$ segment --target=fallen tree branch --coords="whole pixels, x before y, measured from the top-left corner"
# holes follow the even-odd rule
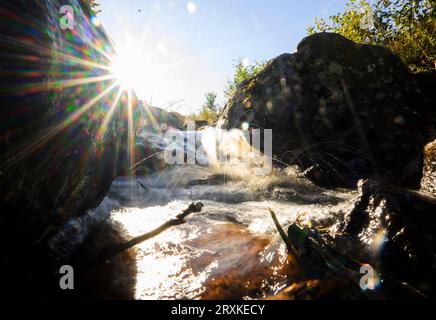
[[[95,260],[85,266],[84,269],[88,269],[93,267],[109,259],[114,256],[119,254],[131,248],[136,245],[154,237],[158,235],[170,227],[179,225],[185,223],[185,219],[190,213],[200,212],[204,204],[200,202],[195,203],[191,203],[188,208],[174,218],[166,222],[157,228],[149,232],[142,235],[136,237],[126,242],[107,247],[102,250]]]
[[[297,251],[292,244],[290,240],[287,236],[285,232],[281,226],[278,220],[274,211],[270,208],[269,209],[270,213],[277,230],[282,239],[286,245],[287,248],[289,252],[293,253],[296,257],[298,256]]]

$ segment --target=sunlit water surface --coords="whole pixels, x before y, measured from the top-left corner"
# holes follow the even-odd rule
[[[193,201],[201,201],[204,205],[202,212],[189,215],[186,223],[168,230],[156,237],[137,246],[136,299],[166,299],[223,298],[232,299],[265,297],[276,293],[298,277],[297,265],[287,255],[285,245],[278,235],[269,212],[269,207],[276,212],[284,228],[298,217],[310,220],[328,219],[332,212],[338,212],[350,205],[351,194],[339,192],[326,192],[304,183],[291,175],[261,177],[224,182],[217,185],[189,185],[211,174],[210,169],[196,166],[171,167],[170,169],[139,179],[150,190],[146,193],[139,185],[136,178],[119,178],[113,184],[110,194],[106,200],[121,200],[120,208],[111,211],[111,219],[122,224],[129,238],[149,231],[177,215]],[[306,197],[297,197],[303,191]]]
[[[347,191],[323,190],[298,177],[292,168],[278,170],[274,169],[270,174],[262,176],[250,174],[250,167],[238,165],[231,167],[188,165],[174,165],[154,174],[143,177],[120,177],[113,182],[110,192],[98,208],[92,211],[92,215],[106,217],[122,225],[127,239],[150,231],[179,214],[193,201],[201,201],[204,205],[202,212],[189,215],[184,224],[170,228],[159,235],[135,247],[137,272],[136,276],[135,295],[136,299],[239,299],[260,298],[272,295],[299,278],[298,266],[287,254],[285,246],[279,236],[269,213],[269,209],[275,211],[284,229],[298,217],[306,221],[332,219],[334,214],[347,210],[354,195]],[[149,138],[152,143],[164,147],[168,142],[154,136]]]

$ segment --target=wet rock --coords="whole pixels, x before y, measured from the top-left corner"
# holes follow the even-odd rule
[[[346,215],[337,240],[342,243],[338,247],[346,248],[351,255],[367,261],[378,271],[382,272],[384,277],[407,283],[426,295],[435,296],[436,280],[435,276],[436,266],[436,200],[418,193],[396,187],[375,179],[359,181],[359,195],[350,212]]]
[[[69,299],[134,299],[137,272],[136,259],[136,253],[134,249],[127,250],[100,263],[93,266],[83,267],[87,262],[95,260],[100,252],[109,246],[123,243],[129,240],[125,231],[120,224],[94,213],[85,215],[70,222],[61,232],[51,239],[50,244],[53,253],[56,253],[60,264],[72,265],[75,271],[74,278],[74,290],[63,290],[59,288],[52,294],[58,298]],[[60,251],[64,254],[59,255]]]
[[[0,69],[2,73],[0,80],[0,208],[2,216],[0,227],[2,258],[0,265],[3,274],[10,274],[11,288],[33,287],[40,295],[45,286],[48,261],[45,255],[45,243],[70,217],[83,215],[87,209],[96,207],[108,192],[111,182],[125,164],[127,151],[124,144],[127,140],[128,118],[126,103],[128,94],[121,94],[119,101],[115,103],[118,90],[105,67],[111,63],[106,56],[113,54],[113,48],[103,28],[91,22],[92,11],[87,0],[70,0],[6,1],[0,0]],[[62,29],[60,23],[60,8],[64,5],[71,5],[74,10],[74,25],[72,29]],[[20,285],[20,279],[26,283]],[[3,285],[8,287],[9,281]]]
[[[128,168],[122,172],[123,175],[127,175],[131,173],[138,175],[145,175],[163,168],[166,166],[162,152],[162,148],[164,148],[160,141],[152,144],[149,139],[151,135],[159,135],[163,137],[166,132],[174,130],[185,130],[186,126],[186,118],[182,115],[176,112],[169,112],[161,108],[150,106],[146,102],[140,101],[138,103],[140,115],[140,119],[137,132],[134,150],[133,170],[128,170]],[[126,142],[125,148],[127,148],[127,144]]]
[[[421,191],[436,198],[436,140],[425,146],[424,151],[424,160],[423,177],[421,181]]]
[[[431,80],[418,81],[392,52],[381,47],[357,44],[339,35],[326,33],[321,33],[305,38],[299,45],[295,54],[284,54],[270,61],[261,72],[240,84],[224,108],[222,127],[239,129],[245,121],[253,128],[273,129],[273,153],[289,163],[297,164],[304,170],[314,168],[308,172],[311,179],[321,185],[354,187],[359,178],[365,178],[374,173],[386,176],[393,181],[410,187],[418,187],[420,179],[422,148],[429,136],[434,132],[435,114],[429,89],[420,84]]]

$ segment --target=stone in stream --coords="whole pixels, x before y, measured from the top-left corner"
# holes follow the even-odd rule
[[[309,178],[321,185],[355,187],[357,181],[374,173],[385,176],[397,183],[410,187],[418,188],[421,172],[422,147],[435,132],[436,114],[433,105],[434,76],[418,77],[412,74],[396,55],[383,47],[357,44],[337,34],[319,33],[306,38],[299,44],[295,54],[283,54],[268,62],[264,69],[239,85],[224,108],[222,127],[227,128],[241,128],[245,122],[253,128],[273,129],[273,153],[287,163],[299,165]]]

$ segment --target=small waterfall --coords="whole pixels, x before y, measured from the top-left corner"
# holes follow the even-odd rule
[[[226,130],[211,126],[199,131],[190,130],[184,131],[175,129],[171,129],[161,134],[142,133],[141,137],[149,144],[163,152],[165,162],[171,165],[175,164],[180,165],[197,165],[208,166],[212,169],[223,172],[230,176],[237,176],[252,175],[263,176],[272,172],[272,159],[271,154],[267,155],[262,153],[259,149],[259,138],[254,135],[250,135],[250,132],[237,129]],[[257,142],[257,146],[250,143],[252,141]]]

